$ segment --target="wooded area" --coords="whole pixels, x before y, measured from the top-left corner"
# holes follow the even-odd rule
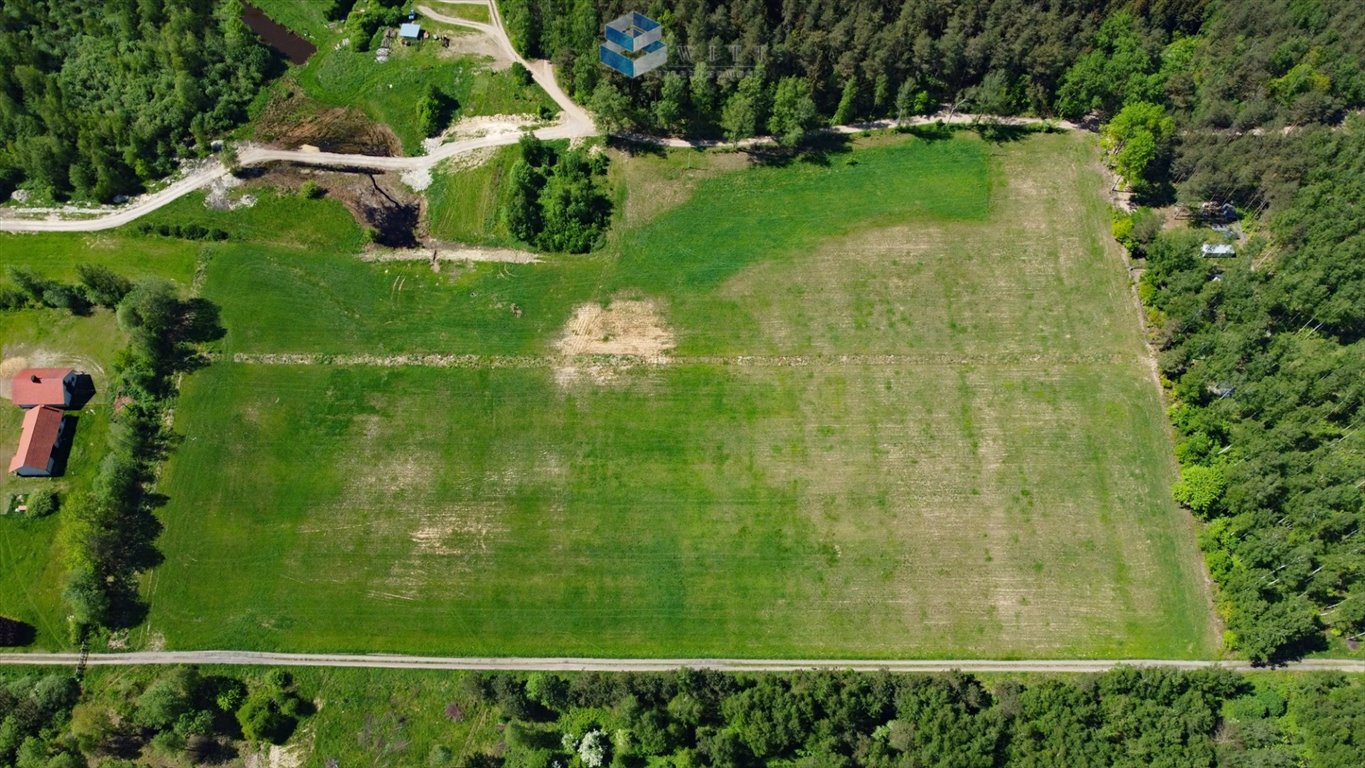
[[[998,680],[991,684],[961,673],[934,676],[814,672],[746,677],[688,670],[675,674],[586,674],[564,677],[539,672],[523,679],[507,674],[490,674],[469,680],[480,697],[497,705],[507,721],[505,756],[475,758],[464,765],[539,768],[546,766],[782,766],[820,768],[948,766],[967,768],[1002,766],[1104,766],[1355,766],[1364,743],[1365,685],[1341,676],[1305,676],[1279,686],[1252,685],[1250,679],[1231,672],[1122,668],[1108,673],[1062,679]]]
[[[0,677],[0,764],[17,768],[83,768],[94,763],[106,768],[132,768],[139,765],[190,765],[223,764],[239,756],[240,743],[283,743],[294,733],[299,721],[313,713],[313,705],[295,691],[291,675],[279,669],[260,676],[203,674],[192,668],[169,668],[145,679],[127,675],[92,690],[67,673],[49,671]]]
[[[427,680],[375,671],[371,677],[341,676],[334,670],[287,672],[172,667],[95,670],[82,686],[61,672],[0,674],[0,763],[21,768],[224,764],[290,738],[304,717],[315,718],[284,754],[310,765],[426,765],[435,768],[664,767],[907,768],[920,767],[1219,768],[1356,768],[1365,742],[1365,682],[1337,674],[1254,676],[1225,671],[1122,668],[1101,675],[998,677],[987,681],[967,674],[915,675],[838,672],[738,675],[686,669],[673,673],[467,674],[437,698],[423,695],[418,702],[436,743],[429,752],[409,750],[405,731],[385,721],[384,704],[411,713],[411,684],[425,690]],[[373,745],[375,731],[392,729],[383,749],[348,762],[325,737],[346,722],[345,742]],[[461,722],[498,721],[471,740]],[[366,699],[366,684],[385,692]],[[336,681],[320,691],[319,679]]]
[[[141,191],[145,183],[175,171],[177,159],[207,150],[210,140],[244,120],[246,107],[276,65],[268,51],[242,22],[239,0],[110,0],[96,4],[71,0],[6,0],[0,20],[0,200],[20,184],[59,200],[71,197],[103,201]]]

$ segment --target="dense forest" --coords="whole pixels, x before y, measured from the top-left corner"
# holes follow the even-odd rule
[[[459,753],[441,743],[426,754],[405,753],[406,741],[394,742],[376,765],[426,765],[432,768],[773,767],[796,768],[993,768],[997,766],[1093,768],[1357,768],[1365,742],[1365,681],[1334,673],[1252,677],[1223,670],[1182,671],[1157,668],[1121,668],[1099,675],[981,679],[965,674],[919,675],[837,672],[737,675],[694,670],[644,674],[471,673],[450,688],[450,697],[425,703],[443,714],[423,726],[454,733],[453,720],[494,715],[499,722],[481,741],[458,736]],[[343,711],[354,703],[344,691],[324,703],[309,674],[296,679],[282,670],[248,672],[142,668],[101,675],[80,687],[67,673],[0,673],[0,765],[36,768],[159,766],[229,764],[265,744],[285,742],[314,711],[318,732],[332,717],[371,723],[383,712]],[[304,752],[308,765],[351,765],[350,761]],[[409,694],[396,688],[389,694],[396,703]],[[314,738],[295,739],[307,751]],[[346,739],[367,741],[363,731]]]
[[[1365,393],[1365,120],[1350,116],[1365,105],[1365,12],[1355,0],[1137,0],[1132,2],[997,0],[815,0],[803,3],[730,0],[636,3],[613,0],[501,0],[515,44],[558,63],[561,78],[609,129],[723,135],[732,140],[769,131],[788,143],[818,122],[839,124],[954,109],[993,114],[1022,113],[1100,123],[1107,159],[1139,204],[1232,205],[1254,236],[1234,262],[1218,265],[1199,253],[1211,231],[1184,227],[1162,233],[1162,218],[1145,208],[1116,222],[1116,235],[1149,263],[1142,287],[1170,396],[1183,476],[1172,492],[1207,523],[1201,534],[1230,646],[1261,662],[1292,657],[1323,646],[1323,631],[1352,643],[1365,634],[1365,459],[1360,407]],[[668,66],[631,80],[596,64],[599,23],[636,7],[662,22],[671,52]]]
[[[1340,676],[1305,676],[1279,687],[1251,685],[1249,679],[1229,672],[1123,668],[1104,674],[1063,679],[1001,680],[989,685],[970,675],[954,673],[941,676],[837,673],[802,673],[745,677],[689,670],[667,675],[487,675],[469,680],[483,700],[496,704],[507,721],[504,756],[471,761],[467,765],[539,768],[550,766],[779,766],[820,768],[948,766],[970,768],[1000,766],[1321,766],[1355,766],[1365,742],[1365,686]]]
[[[147,181],[172,173],[179,158],[207,148],[210,140],[246,118],[246,107],[275,65],[271,55],[241,21],[239,0],[107,0],[98,4],[76,0],[6,0],[0,7],[0,200],[19,185],[58,199],[75,198],[108,201],[118,195],[139,192]]]
[[[1162,102],[1185,117],[1181,127],[1244,130],[1267,124],[1337,122],[1344,110],[1365,101],[1365,16],[1352,0],[1256,0],[1220,3],[1203,0],[1002,0],[812,0],[808,2],[748,0],[652,0],[502,0],[499,4],[514,43],[526,54],[550,58],[559,66],[560,78],[578,101],[605,108],[609,119],[656,132],[717,133],[726,128],[725,107],[735,101],[751,101],[761,126],[782,79],[796,77],[809,85],[819,116],[838,124],[937,111],[943,103],[978,112],[1081,118],[1091,112],[1108,119],[1129,102]],[[632,80],[597,64],[602,23],[632,9],[660,20],[670,52],[667,66]]]
[[[1182,476],[1176,495],[1207,522],[1201,537],[1232,645],[1256,659],[1278,659],[1318,647],[1321,626],[1342,638],[1358,640],[1365,629],[1365,535],[1361,478],[1365,476],[1365,433],[1361,432],[1365,384],[1365,173],[1365,120],[1351,119],[1344,127],[1299,145],[1311,168],[1290,204],[1273,216],[1273,239],[1252,239],[1236,264],[1218,264],[1200,254],[1203,233],[1181,229],[1133,243],[1149,260],[1141,285],[1158,343],[1160,369],[1170,383]]]

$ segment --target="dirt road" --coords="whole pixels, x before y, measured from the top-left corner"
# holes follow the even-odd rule
[[[437,657],[397,655],[311,654],[235,651],[159,651],[116,654],[91,654],[86,663],[93,666],[178,665],[182,664],[378,668],[444,670],[563,671],[594,671],[621,672],[670,671],[682,668],[707,669],[729,672],[778,672],[813,669],[931,673],[958,670],[966,672],[1067,673],[1103,672],[1119,666],[1155,666],[1182,669],[1218,667],[1241,671],[1260,670],[1243,661],[1126,659],[1122,660],[897,660],[672,659]],[[0,665],[76,666],[79,653],[0,653]],[[1336,671],[1365,674],[1365,660],[1307,660],[1276,668],[1281,671]]]

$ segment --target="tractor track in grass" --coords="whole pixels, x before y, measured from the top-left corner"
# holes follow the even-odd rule
[[[1335,659],[1310,659],[1272,667],[1260,667],[1238,660],[1084,659],[1027,660],[944,659],[940,660],[854,659],[707,659],[528,657],[451,657],[386,654],[339,654],[209,650],[191,651],[149,651],[111,654],[91,653],[85,661],[88,666],[197,665],[329,667],[436,670],[441,671],[667,672],[685,668],[732,672],[788,672],[804,670],[847,670],[864,672],[929,673],[956,671],[979,673],[1101,673],[1121,666],[1158,667],[1186,670],[1212,668],[1246,671],[1268,670],[1298,672],[1331,671],[1365,674],[1365,660]],[[81,661],[80,653],[0,653],[0,665],[75,666]]]

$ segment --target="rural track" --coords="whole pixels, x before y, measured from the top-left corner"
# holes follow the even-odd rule
[[[55,232],[98,232],[124,226],[228,175],[230,170],[215,159],[187,173],[164,188],[143,195],[122,206],[88,209],[72,208],[40,218],[9,214],[0,215],[0,231],[24,233]],[[361,170],[404,171],[428,169],[449,158],[480,149],[516,144],[521,138],[521,132],[506,132],[444,144],[428,155],[392,157],[277,149],[249,144],[238,148],[238,162],[243,168],[277,162]],[[599,133],[590,115],[564,92],[555,78],[552,64],[545,60],[529,60],[519,55],[511,44],[495,2],[488,4],[492,25],[446,15],[421,4],[415,10],[433,20],[473,29],[488,35],[513,60],[527,67],[535,81],[561,107],[560,121],[532,132],[544,140],[585,138]],[[1034,118],[990,118],[967,113],[950,112],[903,121],[886,120],[826,128],[826,133],[855,134],[861,131],[935,123],[970,124],[985,119],[993,119],[1001,125],[1023,126],[1044,124],[1043,120]],[[700,149],[723,146],[743,148],[771,140],[767,137],[757,137],[735,143],[712,140],[690,140],[624,132],[621,139],[667,147]],[[1063,130],[1076,127],[1062,120],[1050,123]],[[61,213],[69,213],[75,218],[62,218]]]
[[[1186,670],[1214,668],[1244,671],[1270,670],[1296,672],[1331,671],[1365,674],[1365,660],[1327,659],[1306,660],[1275,667],[1258,667],[1241,660],[1170,660],[1148,659],[1006,660],[954,659],[939,660],[815,659],[687,659],[527,657],[450,657],[385,654],[321,654],[214,650],[193,651],[154,651],[88,655],[86,666],[199,665],[330,667],[453,671],[642,672],[664,672],[687,668],[731,672],[787,672],[805,670],[848,670],[865,672],[922,673],[957,671],[979,673],[1099,673],[1121,666],[1159,667]],[[75,666],[80,662],[80,653],[0,653],[0,665]]]
[[[1132,357],[1120,354],[858,354],[753,355],[655,355],[590,353],[574,355],[500,355],[417,353],[399,353],[390,355],[303,353],[234,353],[227,359],[240,364],[289,366],[326,365],[364,367],[392,367],[541,369],[561,366],[568,357],[608,365],[703,365],[745,368],[793,368],[845,366],[967,366],[1104,365],[1129,363]]]

